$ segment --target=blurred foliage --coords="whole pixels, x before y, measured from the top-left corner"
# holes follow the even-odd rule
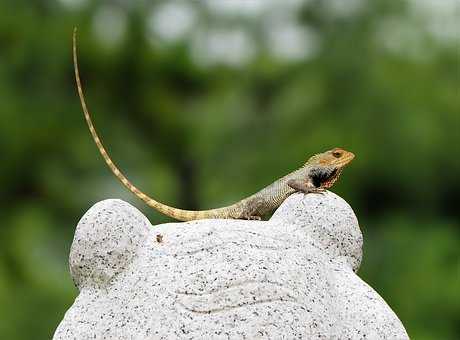
[[[196,61],[187,44],[190,37],[163,45],[146,34],[147,16],[164,2],[97,2],[78,0],[0,1],[0,218],[0,339],[48,339],[77,294],[68,272],[67,258],[77,220],[95,201],[117,196],[139,207],[154,224],[167,221],[130,195],[107,170],[86,129],[75,88],[71,58],[71,35],[74,24],[79,26],[80,66],[88,102],[99,130],[115,161],[140,188],[167,203],[184,208],[208,208],[230,203],[255,191],[302,164],[309,155],[338,145],[351,150],[358,156],[333,189],[352,205],[362,225],[365,257],[359,274],[393,307],[413,339],[456,339],[460,333],[460,239],[458,197],[460,190],[460,117],[459,26],[454,26],[454,41],[441,41],[426,31],[427,23],[411,13],[411,1],[369,1],[358,10],[332,15],[323,4],[336,1],[307,1],[295,11],[296,20],[315,31],[320,46],[315,54],[295,60],[282,60],[269,54],[261,42],[259,19],[234,16],[223,23],[243,28],[258,43],[256,52],[243,63],[206,65]],[[200,15],[198,32],[222,21],[206,9],[205,2],[195,2],[193,7]],[[113,8],[101,16],[100,5]],[[441,33],[448,31],[441,21]]]

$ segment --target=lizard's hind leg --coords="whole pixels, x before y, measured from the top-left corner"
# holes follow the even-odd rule
[[[247,202],[243,213],[242,216],[243,219],[252,220],[256,220],[260,221],[262,219],[261,215],[262,215],[261,211],[265,205],[265,201],[263,199],[259,198],[254,198],[256,199],[252,199]]]

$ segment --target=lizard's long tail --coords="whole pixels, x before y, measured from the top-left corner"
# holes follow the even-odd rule
[[[118,168],[111,159],[103,145],[95,129],[85,101],[79,74],[76,43],[76,27],[73,34],[73,57],[76,82],[81,104],[87,124],[91,133],[93,139],[100,153],[108,166],[114,174],[121,182],[126,187],[134,194],[145,202],[149,206],[168,216],[178,220],[185,221],[208,218],[229,218],[234,206],[227,207],[216,209],[200,211],[193,211],[174,208],[157,201],[153,199],[141,191],[132,184]]]

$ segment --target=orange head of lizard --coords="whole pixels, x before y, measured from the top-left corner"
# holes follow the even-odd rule
[[[332,186],[339,177],[344,167],[350,163],[354,159],[355,155],[351,152],[345,150],[341,148],[334,148],[323,153],[312,156],[305,165],[310,168],[310,176],[315,186],[322,188],[328,188]]]

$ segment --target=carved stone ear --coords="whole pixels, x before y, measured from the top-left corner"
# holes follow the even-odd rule
[[[295,231],[303,234],[313,241],[316,247],[318,247],[326,254],[332,258],[343,258],[355,272],[359,269],[362,257],[362,236],[356,216],[351,208],[346,201],[331,192],[327,192],[327,194],[320,195],[314,194],[308,194],[306,198],[301,194],[294,194],[275,212],[270,221],[276,223],[281,223],[285,225],[290,225]],[[309,207],[305,206],[307,201]]]
[[[120,200],[108,199],[95,204],[82,218],[77,226],[69,257],[70,271],[75,284],[81,290],[87,287],[101,287],[105,285],[128,265],[144,242],[149,232],[150,223],[143,214],[127,203]]]

